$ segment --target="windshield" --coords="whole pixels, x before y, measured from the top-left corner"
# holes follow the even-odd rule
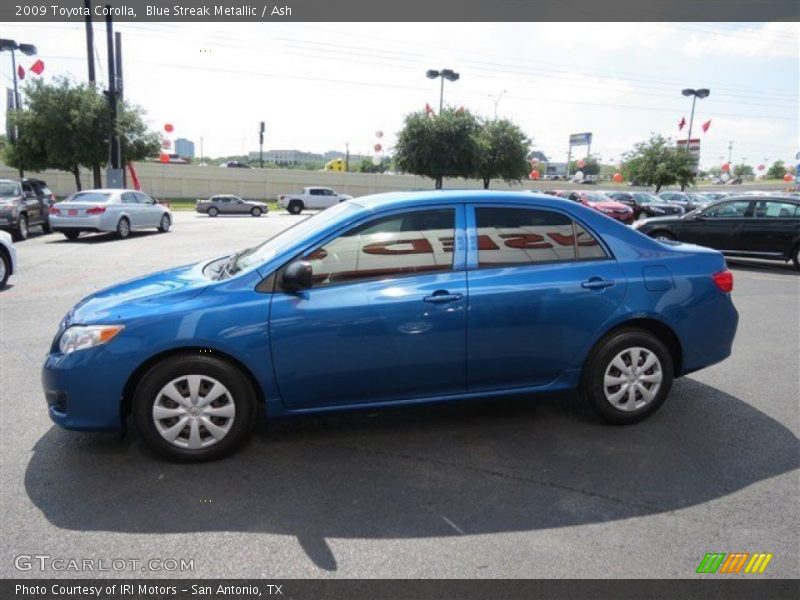
[[[655,203],[660,202],[661,200],[649,194],[645,193],[637,193],[633,195],[637,201],[642,204]]]
[[[361,206],[347,202],[343,202],[335,205],[312,216],[281,232],[257,246],[241,251],[238,256],[232,271],[239,271],[258,266],[271,259],[300,238],[314,231],[323,227],[343,215],[358,212]]]
[[[111,196],[111,193],[105,192],[94,192],[90,191],[88,192],[79,192],[67,198],[64,202],[71,203],[104,203],[108,202]]]
[[[19,184],[15,182],[8,181],[6,182],[0,182],[0,197],[13,197],[21,195],[20,191]]]

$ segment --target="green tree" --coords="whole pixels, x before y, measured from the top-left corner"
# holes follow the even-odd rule
[[[477,177],[483,181],[484,189],[488,189],[492,179],[500,178],[507,182],[518,182],[530,172],[530,165],[528,158],[531,141],[516,124],[506,119],[496,119],[482,122],[478,135],[478,142],[480,149],[479,160],[476,171]]]
[[[753,167],[749,165],[745,164],[734,165],[733,173],[735,177],[743,178],[749,178],[751,179],[755,177],[755,173]]]
[[[363,173],[384,173],[389,167],[389,160],[384,159],[377,165],[373,164],[371,159],[363,158],[358,166],[357,171]]]
[[[395,149],[395,165],[401,171],[435,179],[435,189],[441,189],[443,177],[474,177],[478,167],[480,158],[479,130],[481,125],[472,114],[464,110],[445,109],[438,116],[431,118],[423,112],[412,113],[406,116],[403,128],[399,133]]]
[[[582,160],[586,163],[583,167],[579,167],[578,164],[579,160],[575,160],[570,163],[570,173],[573,174],[580,170],[586,175],[599,175],[601,170],[601,166],[597,158],[590,156]]]
[[[768,169],[765,177],[768,179],[782,179],[787,171],[784,161],[780,160],[776,160]]]
[[[626,179],[638,185],[654,186],[657,194],[664,185],[679,184],[683,187],[694,183],[694,160],[688,152],[679,149],[663,136],[653,134],[648,141],[636,144],[633,150],[623,156],[622,173]]]
[[[4,150],[5,162],[15,167],[39,171],[50,168],[73,173],[77,190],[81,190],[80,167],[93,168],[105,165],[108,160],[108,142],[110,113],[107,101],[92,87],[82,84],[74,84],[67,78],[57,78],[51,83],[35,80],[27,85],[25,91],[26,100],[25,108],[12,115],[12,120],[17,126],[20,135],[16,141],[9,142]],[[158,153],[160,148],[159,135],[149,131],[143,122],[141,109],[120,103],[118,110],[118,132],[126,161],[140,160]]]

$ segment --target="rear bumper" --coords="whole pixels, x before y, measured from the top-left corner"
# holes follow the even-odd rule
[[[49,224],[52,230],[59,232],[72,231],[88,231],[107,232],[116,230],[116,219],[110,215],[103,214],[103,215],[84,217],[67,217],[54,215],[50,215]]]

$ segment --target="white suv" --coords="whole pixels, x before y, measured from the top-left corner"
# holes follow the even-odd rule
[[[11,235],[4,231],[0,231],[0,289],[4,288],[10,275],[18,271],[16,250],[13,244]]]

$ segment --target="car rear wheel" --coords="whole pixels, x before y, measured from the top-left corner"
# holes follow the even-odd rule
[[[28,225],[28,221],[26,215],[22,214],[19,218],[17,225],[13,232],[13,237],[15,241],[23,241],[28,239],[29,234]]]
[[[148,447],[165,458],[180,462],[198,462],[218,459],[235,451],[249,438],[254,422],[256,405],[255,394],[245,375],[226,361],[207,355],[184,355],[169,358],[153,366],[143,377],[134,396],[133,407],[136,425]]]
[[[171,224],[171,219],[167,214],[163,214],[159,224],[158,231],[162,233],[165,233],[169,231]]]
[[[81,232],[77,231],[66,231],[64,232],[63,232],[66,238],[71,241],[77,240]]]
[[[254,207],[251,211],[251,215],[254,217],[260,217],[262,213],[262,210],[258,207]]]
[[[629,329],[616,332],[601,340],[591,353],[586,363],[581,384],[581,394],[606,421],[613,424],[627,424],[641,421],[657,410],[664,402],[672,384],[674,367],[671,354],[665,345],[652,333],[638,329]]]
[[[651,234],[650,233],[650,237],[659,241],[674,241],[676,240],[675,236],[670,233],[662,231],[658,231]]]
[[[10,259],[9,258],[4,251],[0,251],[0,290],[5,286],[10,275],[11,269]]]
[[[794,249],[793,251],[792,258],[794,265],[795,269],[799,270],[800,272],[800,244],[798,244]]]
[[[217,217],[219,213],[218,209],[215,207],[211,207],[208,209],[208,213],[207,213],[209,217]]]
[[[44,234],[48,234],[52,232],[52,229],[49,224],[49,220],[46,219],[42,224],[41,227]]]
[[[116,232],[119,238],[124,239],[129,237],[131,231],[130,227],[130,223],[127,218],[123,217],[119,221],[117,225]]]
[[[291,201],[288,205],[287,209],[290,214],[297,215],[301,213],[303,208],[302,202],[295,200],[296,201]]]

